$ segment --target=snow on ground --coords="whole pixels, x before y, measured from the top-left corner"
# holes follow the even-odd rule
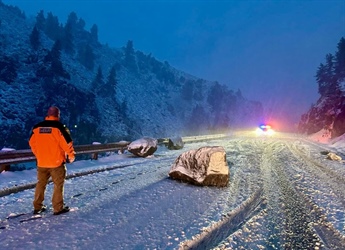
[[[327,129],[323,129],[318,132],[307,137],[311,140],[325,144],[329,143],[331,139],[331,132]]]
[[[345,224],[344,193],[342,180],[338,183],[336,179],[331,184],[329,175],[335,173],[344,176],[344,163],[329,161],[320,152],[324,150],[335,152],[345,157],[345,143],[341,138],[328,144],[322,144],[294,136],[258,137],[249,133],[231,136],[227,139],[186,144],[182,150],[169,150],[160,145],[153,157],[141,158],[128,154],[111,154],[98,160],[81,160],[68,165],[68,176],[86,172],[91,174],[67,180],[65,186],[65,202],[76,210],[60,216],[53,216],[51,211],[47,212],[45,218],[19,223],[21,216],[16,219],[4,219],[12,213],[30,213],[32,209],[33,188],[17,193],[0,197],[0,219],[4,229],[0,229],[1,249],[178,249],[183,242],[194,245],[188,249],[250,249],[285,248],[311,245],[320,249],[339,245],[345,234]],[[227,159],[230,169],[230,182],[227,188],[199,187],[172,180],[167,176],[173,162],[183,151],[212,145],[223,146],[227,153]],[[0,191],[29,183],[35,183],[37,172],[33,169],[17,172],[5,172],[0,174]],[[308,205],[314,206],[323,219],[312,225],[312,233],[305,229],[310,227]],[[328,224],[336,234],[335,239],[321,234]],[[47,187],[46,204],[50,206],[52,184]],[[289,235],[294,233],[296,224],[304,230],[289,240]],[[197,248],[194,243],[199,239],[206,239],[209,243],[200,243]],[[236,218],[243,222],[239,225],[234,225],[230,218]],[[317,166],[329,169],[320,171]]]

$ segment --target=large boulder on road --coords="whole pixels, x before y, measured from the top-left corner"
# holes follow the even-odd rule
[[[184,144],[182,138],[177,136],[178,137],[169,138],[168,143],[167,145],[168,149],[173,150],[178,150],[183,148],[184,146]]]
[[[169,175],[171,178],[191,183],[196,185],[207,186],[212,186],[223,187],[228,185],[229,179],[229,168],[226,159],[226,154],[224,148],[217,146],[212,147],[202,147],[196,150],[190,150],[180,155],[175,161],[170,170]]]
[[[157,149],[157,143],[158,145],[157,139],[152,138],[148,137],[144,137],[144,138],[139,139],[130,143],[127,148],[128,151],[133,154],[140,157],[146,157],[154,154],[154,153]]]

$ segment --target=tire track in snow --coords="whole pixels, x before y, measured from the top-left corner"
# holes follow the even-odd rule
[[[185,241],[180,243],[179,250],[194,250],[209,249],[216,246],[227,237],[232,233],[238,229],[241,225],[245,223],[256,214],[264,207],[263,190],[259,189],[250,197],[237,208],[227,214],[219,221],[213,224],[208,227],[203,229],[203,232],[195,236],[190,240]]]
[[[313,227],[316,233],[322,240],[326,247],[330,249],[345,249],[345,235],[343,234],[332,225],[337,222],[330,223],[329,218],[335,219],[334,218],[338,213],[342,213],[344,217],[344,211],[340,211],[344,209],[344,194],[345,182],[342,180],[344,176],[339,176],[339,174],[330,168],[323,165],[319,162],[311,158],[310,159],[310,154],[300,150],[294,145],[289,145],[289,149],[296,159],[302,163],[303,170],[307,171],[304,175],[299,178],[297,183],[295,180],[296,189],[299,189],[302,197],[310,213],[312,220],[311,226]],[[315,202],[328,202],[325,208],[321,208]],[[323,196],[318,199],[319,191],[321,188],[325,190]],[[296,172],[290,174],[296,176]],[[336,202],[342,203],[337,206]],[[333,199],[335,195],[337,199]],[[339,206],[339,210],[335,209]]]
[[[257,140],[239,139],[229,140],[228,146],[226,144],[227,158],[230,163],[230,181],[229,188],[230,194],[226,201],[229,205],[227,207],[229,211],[223,211],[223,217],[219,220],[204,228],[201,233],[195,235],[190,239],[180,243],[179,249],[209,249],[216,246],[262,211],[265,206],[265,200],[263,196],[262,181],[259,170],[256,165],[261,161],[258,157],[262,150],[256,146],[262,143],[260,138],[257,142]],[[247,196],[243,194],[248,194],[248,198]]]
[[[343,206],[345,207],[345,175],[337,173],[329,167],[323,165],[323,164],[308,156],[302,151],[293,143],[289,148],[293,155],[298,158],[302,158],[302,159],[309,171],[313,173],[319,179],[328,184],[332,190],[332,192],[336,194],[339,199],[337,200],[341,201]]]
[[[265,194],[267,197],[267,216],[268,222],[266,226],[268,234],[267,237],[268,238],[267,247],[282,249],[312,249],[321,244],[320,240],[316,237],[310,224],[311,220],[307,207],[300,193],[294,188],[294,184],[290,181],[285,170],[286,167],[285,162],[290,162],[290,153],[286,143],[282,141],[276,141],[275,143],[268,146],[263,154],[261,167],[263,175],[265,179]]]

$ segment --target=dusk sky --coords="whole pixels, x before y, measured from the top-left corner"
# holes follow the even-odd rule
[[[27,16],[35,16],[41,9],[47,14],[50,10],[64,24],[70,12],[75,11],[78,17],[85,20],[87,30],[95,23],[98,27],[100,42],[115,48],[125,46],[128,40],[132,40],[135,49],[147,54],[151,53],[157,60],[169,62],[173,67],[201,78],[225,84],[234,90],[240,89],[245,98],[261,101],[267,111],[277,119],[290,117],[296,122],[318,99],[317,86],[315,79],[316,70],[320,63],[324,63],[326,54],[330,53],[334,54],[341,37],[345,37],[345,0],[339,0],[252,1],[190,0],[152,0],[148,1],[132,0],[37,0],[33,1],[23,0],[2,0],[6,4],[16,5],[25,12]]]

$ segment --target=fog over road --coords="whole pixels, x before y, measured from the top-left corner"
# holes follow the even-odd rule
[[[119,165],[116,169],[92,174],[68,180],[65,187],[66,203],[79,210],[61,216],[47,216],[42,219],[21,223],[9,220],[2,222],[7,225],[0,232],[0,242],[8,249],[26,247],[38,249],[52,248],[85,249],[345,249],[345,166],[343,162],[327,160],[323,152],[333,150],[324,145],[309,141],[296,135],[275,133],[272,137],[258,136],[252,131],[232,133],[228,138],[186,144],[182,150],[169,150],[162,146],[156,152],[154,157],[143,159],[128,155],[108,161],[102,160],[89,166],[81,169],[82,161],[69,165],[69,171],[79,172],[109,166]],[[169,179],[168,173],[173,162],[182,152],[204,146],[221,146],[225,149],[230,170],[230,179],[228,187],[223,188],[207,187],[199,187]],[[0,214],[3,219],[11,212],[30,211],[32,202],[33,190],[26,191],[0,198]],[[47,196],[51,195],[51,188],[47,188]],[[344,157],[344,152],[334,152]],[[60,232],[64,232],[63,242]]]

